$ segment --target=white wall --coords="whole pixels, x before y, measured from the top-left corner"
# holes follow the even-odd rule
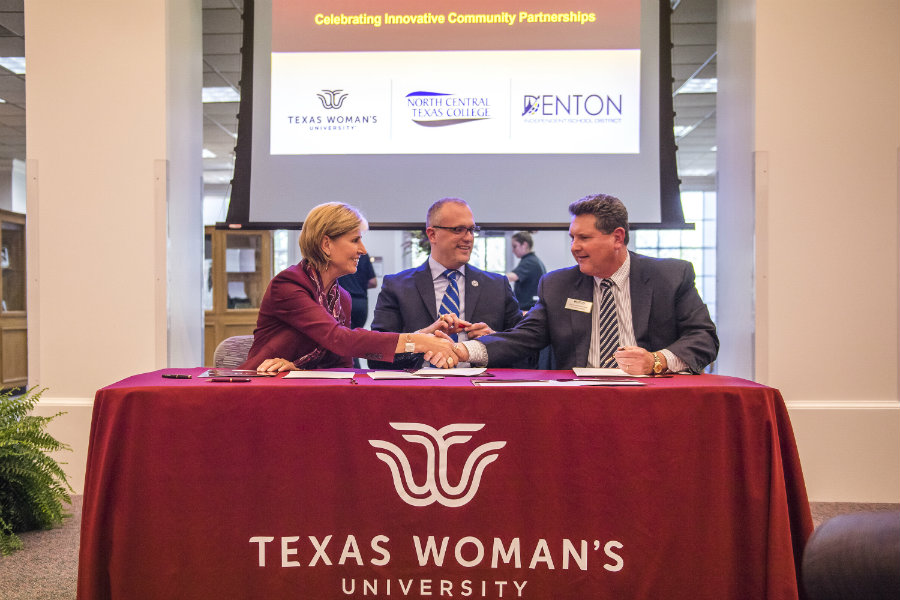
[[[166,0],[130,0],[126,2],[77,2],[48,0],[28,3],[25,14],[28,107],[27,126],[29,384],[47,388],[39,412],[69,411],[52,426],[59,439],[74,446],[76,453],[61,455],[76,485],[82,481],[92,399],[96,390],[131,374],[166,367],[171,355],[180,363],[199,364],[202,349],[201,274],[202,259],[200,121],[201,50],[200,1],[170,2]]]
[[[720,254],[719,273],[734,276],[720,281],[719,318],[729,317],[722,293],[753,293],[755,379],[780,389],[789,406],[811,500],[894,502],[900,501],[900,410],[898,400],[898,154],[900,135],[900,4],[891,0],[864,0],[852,3],[809,0],[720,0],[720,109],[717,119],[720,129],[719,225],[732,247]],[[746,349],[745,331],[726,322],[720,323],[724,351]],[[750,273],[740,253],[755,249],[755,277],[752,288],[746,287]],[[752,239],[741,224],[726,230],[729,219],[755,217]],[[730,300],[742,312],[746,311],[748,298]],[[747,130],[752,131],[752,156],[748,155]],[[755,212],[746,210],[750,192]]]

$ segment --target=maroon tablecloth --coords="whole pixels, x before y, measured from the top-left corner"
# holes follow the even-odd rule
[[[162,371],[134,376],[98,391],[95,401],[85,488],[78,584],[78,599],[249,598],[526,598],[767,599],[797,598],[800,555],[813,526],[789,417],[778,390],[739,379],[707,375],[648,379],[645,387],[476,387],[467,379],[375,382],[362,374],[350,381],[262,379],[241,383],[161,379]],[[570,372],[491,370],[499,378],[572,377]]]

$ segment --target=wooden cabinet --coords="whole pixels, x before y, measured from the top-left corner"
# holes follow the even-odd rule
[[[205,316],[204,339],[204,364],[212,367],[215,348],[222,340],[235,335],[252,334],[256,324],[260,303],[272,275],[272,231],[244,231],[224,230],[207,227],[205,231],[205,281],[204,300]]]
[[[25,215],[0,209],[0,291],[0,387],[5,389],[27,385],[27,335],[26,300]]]

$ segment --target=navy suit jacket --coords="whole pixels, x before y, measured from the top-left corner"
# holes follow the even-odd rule
[[[715,327],[695,287],[693,266],[689,262],[676,259],[658,259],[631,253],[630,290],[634,331],[637,345],[650,351],[667,349],[686,362],[692,372],[699,373],[716,358],[719,345]],[[591,314],[565,308],[568,298],[592,302],[594,280],[576,266],[550,272],[541,279],[538,292],[539,300],[517,327],[510,331],[478,338],[487,348],[489,366],[505,367],[515,362],[516,358],[551,344],[556,361],[556,368],[586,367],[592,326]]]
[[[436,300],[433,280],[428,260],[423,265],[384,277],[381,290],[377,299],[371,329],[375,331],[409,333],[426,327],[437,321]],[[473,323],[483,322],[496,331],[508,330],[522,320],[522,314],[506,276],[483,271],[467,264],[465,270],[465,307],[465,320]],[[419,368],[423,363],[422,355],[397,354],[392,364],[369,360],[369,365],[374,368]],[[512,363],[522,364],[523,359],[528,360],[533,352],[518,356]]]

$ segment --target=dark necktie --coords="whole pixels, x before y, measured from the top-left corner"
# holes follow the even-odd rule
[[[459,271],[447,269],[443,274],[449,281],[448,285],[440,305],[439,314],[452,314],[460,317],[460,304],[458,284],[456,278],[460,275]],[[459,341],[456,333],[449,336],[455,341]]]
[[[603,279],[600,284],[601,290],[601,297],[595,342],[598,349],[598,356],[597,367],[612,368],[616,367],[616,362],[613,355],[619,344],[619,335],[615,303],[611,289],[612,279]]]

